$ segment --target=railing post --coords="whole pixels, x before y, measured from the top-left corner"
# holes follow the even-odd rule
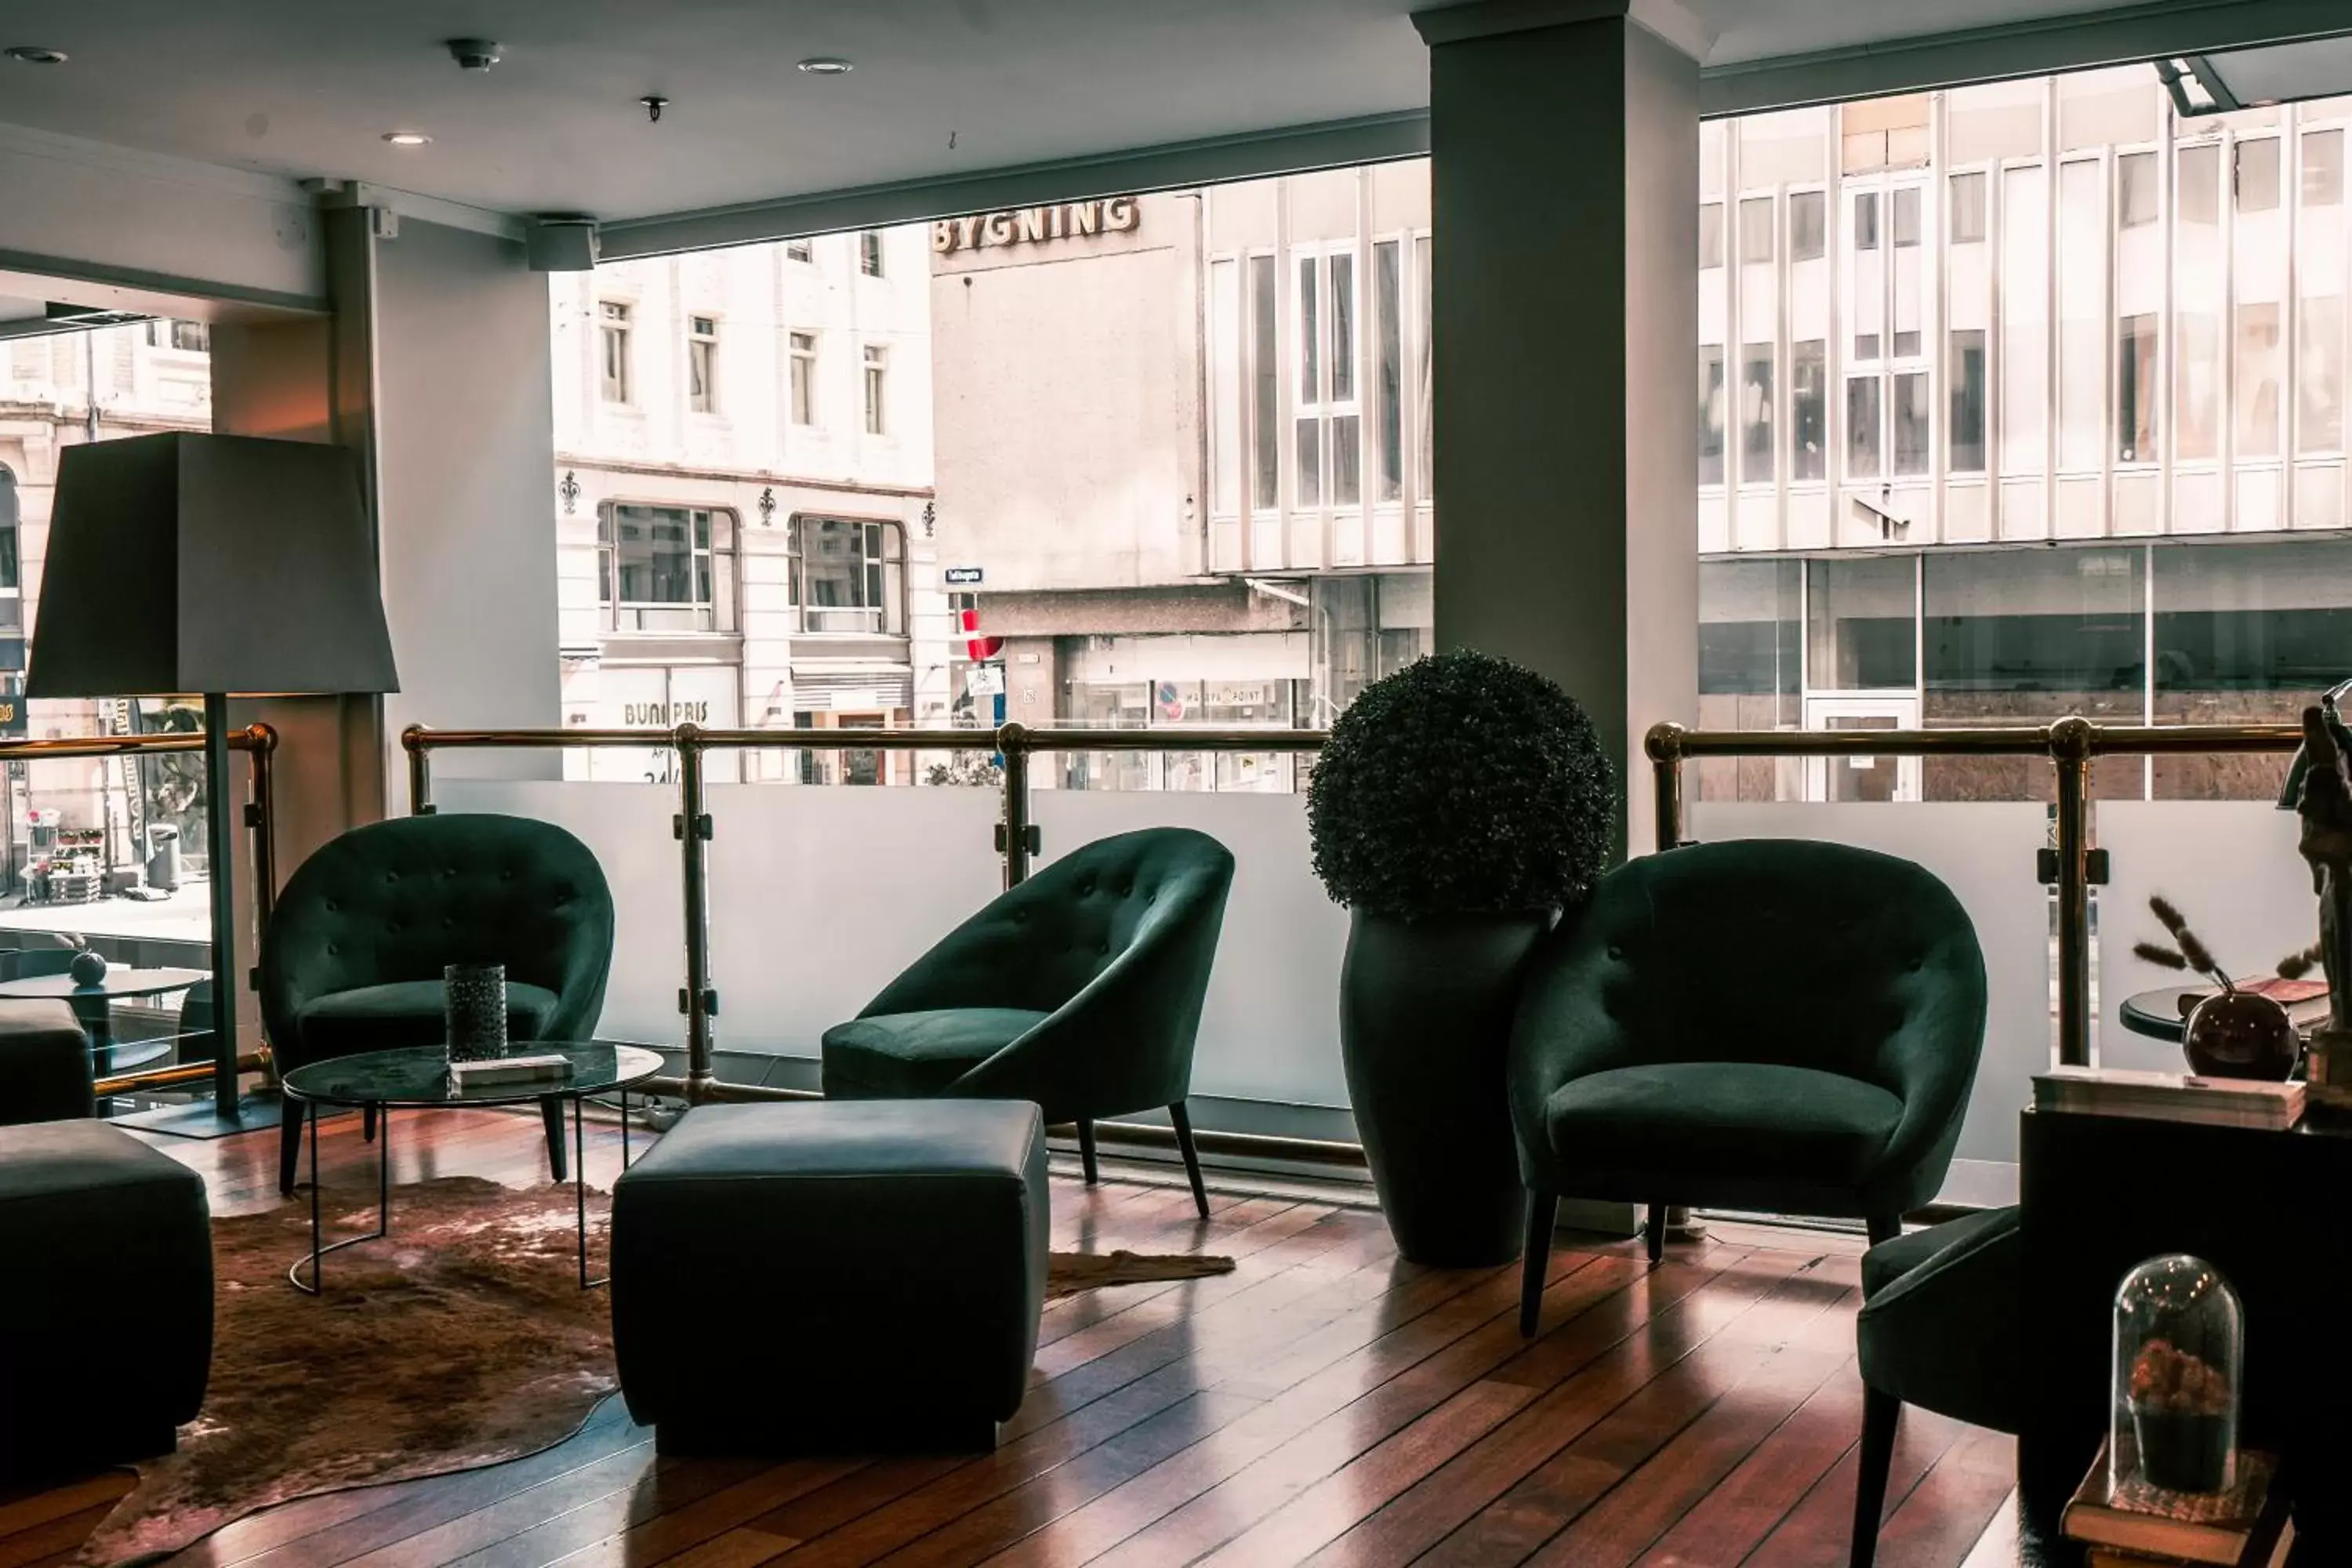
[[[675,827],[681,845],[685,932],[686,984],[678,999],[688,1025],[687,1098],[691,1104],[709,1100],[714,1081],[711,1019],[718,1001],[709,973],[708,847],[713,827],[706,808],[703,770],[705,754],[698,726],[689,723],[678,726],[673,741],[679,759],[680,815]]]
[[[2088,785],[2095,737],[2095,726],[2078,716],[2053,722],[2048,733],[2049,749],[2057,776],[2057,928],[2059,1059],[2062,1065],[2083,1066],[2090,1062]]]
[[[1655,847],[1660,851],[1675,848],[1683,843],[1683,815],[1684,809],[1682,739],[1685,732],[1683,726],[1669,721],[1654,725],[1645,737],[1645,750],[1654,765]]]
[[[266,939],[274,910],[276,886],[274,844],[274,752],[279,741],[276,730],[267,723],[255,723],[246,731],[249,762],[248,797],[244,816],[250,837],[254,880],[253,901],[256,921],[257,954]],[[214,994],[216,1032],[218,1011],[236,1003],[236,992],[225,976],[215,976]],[[259,990],[258,963],[247,973],[247,989]],[[277,1078],[273,1058],[266,1077],[273,1087]]]
[[[430,800],[430,763],[424,726],[413,724],[402,731],[402,742],[406,753],[407,762],[410,816],[431,815],[434,809]]]
[[[1033,834],[1029,784],[1029,746],[1027,728],[1017,721],[1009,721],[997,731],[996,744],[1003,759],[1003,820],[999,827],[999,847],[1004,859],[1003,882],[1008,890],[1024,880],[1029,873]]]

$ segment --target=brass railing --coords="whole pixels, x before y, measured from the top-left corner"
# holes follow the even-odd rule
[[[678,1000],[687,1023],[688,1073],[683,1079],[655,1079],[648,1087],[698,1102],[717,1098],[791,1098],[787,1092],[720,1083],[714,1072],[711,1022],[717,1003],[709,969],[708,857],[713,822],[707,809],[704,757],[712,751],[847,750],[992,752],[1002,759],[1002,810],[995,840],[1007,888],[1024,880],[1041,845],[1031,810],[1030,759],[1038,753],[1080,752],[1313,752],[1327,740],[1324,731],[1231,728],[1191,730],[1033,729],[1013,721],[993,730],[882,728],[719,730],[688,724],[670,729],[436,730],[412,725],[401,736],[408,759],[410,811],[416,815],[433,811],[431,753],[443,750],[651,748],[676,751],[679,809],[674,820],[684,899],[684,984]]]
[[[257,723],[227,734],[228,748],[247,753],[250,773],[242,816],[250,841],[257,928],[267,929],[277,887],[274,848],[274,758],[279,738],[271,725]],[[121,736],[0,741],[0,763],[174,754],[203,754],[206,737],[198,731]],[[99,1078],[93,1088],[100,1098],[191,1085],[214,1079],[219,1068],[208,1062],[155,1068]],[[226,976],[215,975],[215,1008],[234,1006],[237,991]],[[268,1069],[267,1052],[241,1053],[236,1065],[238,1072]],[[208,878],[232,876],[231,867],[207,867]],[[224,802],[207,799],[208,810],[223,809]]]
[[[1654,765],[1657,848],[1669,849],[1686,842],[1683,763],[1708,757],[2044,756],[2055,772],[2059,1051],[2062,1063],[2087,1065],[2091,1035],[2089,778],[2092,763],[2099,756],[2293,752],[2304,739],[2300,726],[2284,724],[2165,726],[2104,725],[2073,716],[2041,727],[1829,731],[1701,731],[1663,722],[1649,731],[1645,747]]]

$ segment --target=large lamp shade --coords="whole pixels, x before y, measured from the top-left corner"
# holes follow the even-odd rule
[[[341,447],[310,443],[192,433],[172,433],[69,447],[61,455],[26,689],[29,699],[200,693],[205,697],[214,996],[234,997],[233,815],[227,806],[227,698],[232,695],[381,693],[398,689],[354,455]],[[224,1132],[252,1125],[238,1095],[237,1007],[215,1004],[214,1128]]]
[[[26,690],[29,699],[184,694],[372,693],[398,689],[355,458],[346,448],[312,443],[173,432],[72,447],[61,454]]]

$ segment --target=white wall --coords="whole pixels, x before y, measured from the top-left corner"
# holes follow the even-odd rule
[[[548,488],[553,463],[546,276],[527,271],[520,244],[426,223],[404,221],[396,240],[376,242],[374,304],[380,546],[387,616],[403,689],[385,701],[385,741],[393,780],[403,778],[397,732],[410,721],[446,728],[559,724],[556,532]],[[451,775],[559,776],[555,752],[446,753],[436,768]]]

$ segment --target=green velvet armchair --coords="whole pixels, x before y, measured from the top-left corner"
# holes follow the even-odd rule
[[[1036,1101],[1049,1124],[1076,1123],[1087,1182],[1095,1181],[1094,1120],[1166,1107],[1173,1124],[1200,1214],[1207,1205],[1186,1109],[1193,1047],[1235,862],[1216,839],[1186,828],[1136,830],[1091,843],[1045,867],[956,929],[884,989],[856,1017],[823,1036],[823,1089],[829,1099],[956,1097]]]
[[[386,820],[341,834],[308,858],[285,884],[261,945],[260,1006],[273,1055],[282,1071],[347,1054],[442,1042],[445,1036],[445,967],[453,963],[500,963],[506,967],[510,1038],[577,1041],[591,1037],[601,1013],[613,951],[615,915],[608,885],[594,855],[574,836],[548,823],[492,814],[454,814]],[[288,1116],[281,1131],[280,1187],[293,1192],[304,1118]],[[551,1168],[559,1182],[566,1175],[560,1099],[543,1101]]]
[[[2024,1326],[2022,1241],[2016,1206],[1984,1211],[1882,1242],[1869,1250],[1861,1261],[1864,1300],[1857,1323],[1857,1354],[1865,1392],[1851,1568],[1872,1568],[1901,1406],[1910,1403],[1958,1420],[2014,1435],[2023,1416],[2023,1361],[2017,1347]]]
[[[1874,1241],[1896,1235],[1902,1215],[1933,1199],[1948,1172],[1981,1050],[1987,1008],[1983,961],[1969,916],[1940,880],[1912,862],[1843,845],[1801,840],[1748,840],[1689,846],[1632,861],[1603,878],[1589,905],[1565,921],[1530,960],[1511,1041],[1508,1094],[1530,1209],[1521,1327],[1532,1335],[1559,1197],[1647,1204],[1650,1258],[1659,1258],[1664,1206],[1683,1205],[1865,1219]]]

